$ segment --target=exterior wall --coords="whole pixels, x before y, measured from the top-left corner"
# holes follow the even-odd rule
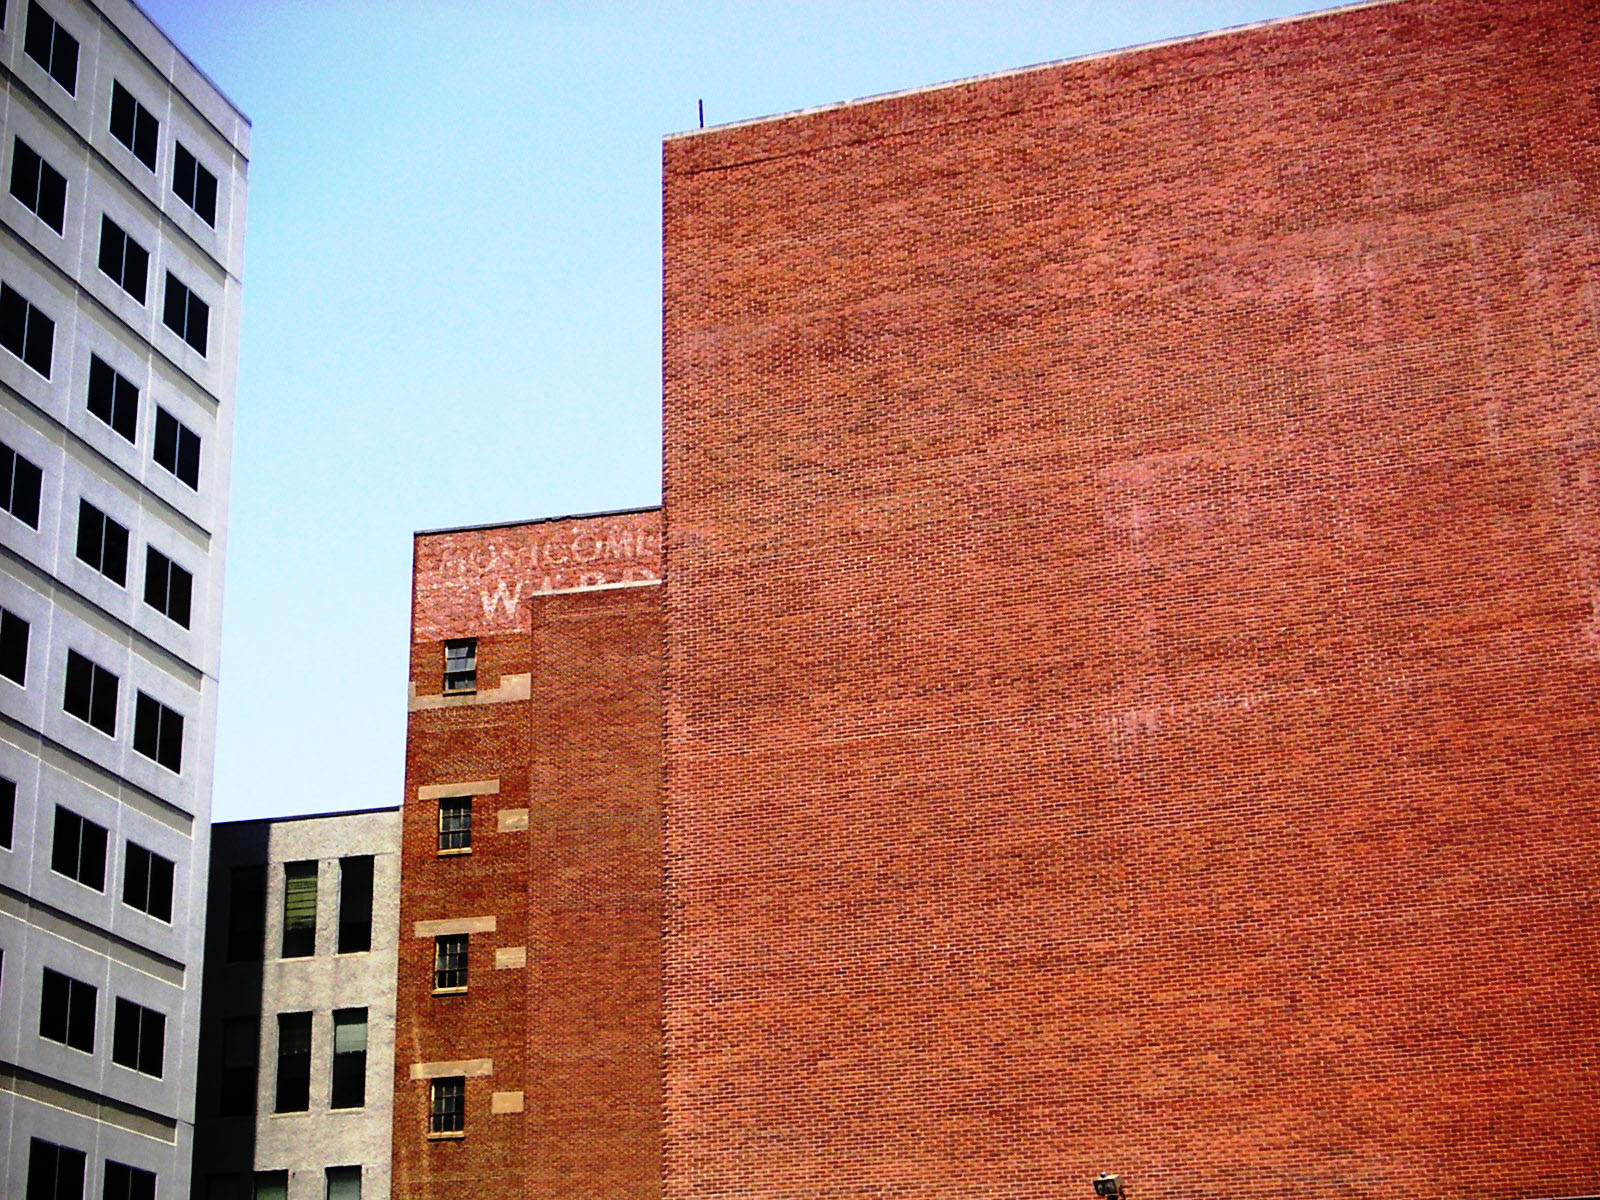
[[[667,515],[666,1194],[670,1200],[799,1196],[1008,1197],[1085,1194],[1098,1171],[1120,1172],[1134,1198],[1419,1195],[1510,1198],[1600,1192],[1595,932],[1600,563],[1595,463],[1600,337],[1600,23],[1588,0],[1407,0],[690,135],[665,145],[665,511]]]
[[[197,1200],[248,1195],[252,1172],[288,1171],[288,1200],[323,1200],[327,1167],[361,1166],[363,1200],[389,1200],[393,1097],[390,1070],[394,1057],[395,1001],[400,863],[400,814],[396,808],[324,816],[220,823],[214,827],[207,935],[206,980],[198,1098],[201,1110],[194,1170]],[[222,1021],[241,1017],[260,1018],[256,1116],[219,1118]],[[347,1008],[368,1009],[367,1076],[363,1108],[331,1109],[332,1011]],[[311,1103],[307,1113],[274,1113],[279,1013],[312,1012]],[[233,868],[267,865],[265,957],[256,962],[230,962],[227,950]],[[374,857],[374,895],[371,951],[338,954],[341,857]],[[309,957],[282,958],[285,862],[319,861],[315,954]]]
[[[49,378],[0,349],[0,441],[43,469],[41,512],[37,530],[0,511],[0,604],[31,623],[25,686],[0,679],[0,773],[17,784],[17,807],[11,849],[0,849],[0,1194],[23,1195],[30,1138],[38,1136],[88,1153],[86,1194],[99,1196],[107,1158],[156,1172],[160,1195],[186,1195],[191,1151],[203,912],[249,136],[248,122],[128,0],[42,0],[42,8],[80,43],[72,95],[23,52],[29,5],[11,0],[0,33],[0,181],[10,181],[19,136],[68,180],[64,233],[58,234],[7,191],[0,191],[0,278],[54,320]],[[46,966],[97,988],[95,1052],[85,1055],[39,1037],[40,987]],[[109,830],[105,890],[98,893],[50,870],[56,806],[60,804]],[[167,1017],[163,1076],[158,1080],[110,1063],[115,998],[133,1000]],[[115,736],[107,736],[62,711],[67,650],[78,650],[120,678]],[[128,585],[118,586],[76,558],[75,550],[80,497],[129,529]],[[126,850],[130,841],[176,863],[172,920],[159,921],[121,902]],[[137,435],[131,444],[86,410],[90,355],[104,359],[140,389]],[[147,692],[184,718],[181,771],[176,773],[131,750],[136,693]],[[108,215],[150,251],[146,302],[140,306],[96,267],[102,215]],[[146,546],[155,548],[193,574],[192,623],[184,629],[142,601]],[[120,80],[159,122],[156,170],[150,171],[109,134],[110,96]],[[199,488],[191,489],[151,459],[157,404],[202,436]],[[159,316],[168,268],[211,305],[204,357],[164,326]],[[216,225],[208,226],[172,192],[174,146],[180,140],[218,178]]]
[[[412,1200],[460,1195],[654,1200],[660,1180],[660,720],[661,608],[658,511],[419,535],[417,539],[404,838],[394,1144],[395,1195]],[[434,939],[442,922],[471,922],[468,986],[464,993],[433,993]],[[431,1077],[465,1076],[465,1131],[455,1139],[428,1133]],[[442,695],[443,641],[477,637],[477,692]],[[472,795],[471,854],[438,852],[439,798]]]

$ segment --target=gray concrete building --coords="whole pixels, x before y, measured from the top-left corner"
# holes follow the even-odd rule
[[[213,835],[199,1083],[194,1195],[202,1200],[388,1200],[390,1189],[401,823],[398,807],[309,817],[217,823]]]
[[[182,1197],[189,1188],[221,602],[240,296],[249,121],[129,0],[6,0],[0,10],[0,605],[0,1194],[21,1199]]]

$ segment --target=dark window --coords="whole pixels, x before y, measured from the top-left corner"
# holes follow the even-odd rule
[[[431,1107],[429,1133],[434,1134],[458,1133],[464,1131],[465,1115],[464,1076],[433,1079],[431,1086]]]
[[[166,1019],[165,1015],[118,996],[115,1006],[112,1059],[114,1063],[157,1078],[162,1077],[164,1062],[164,1040]]]
[[[312,1014],[308,1012],[278,1014],[278,1056],[275,1107],[276,1112],[295,1112],[308,1111],[312,1028]]]
[[[435,950],[434,990],[465,989],[468,985],[468,963],[469,935],[465,934],[439,935],[435,939]]]
[[[58,1145],[33,1137],[30,1144],[25,1200],[83,1200],[86,1152]]]
[[[104,892],[105,865],[108,834],[106,828],[58,804],[55,808],[51,869],[96,891]]]
[[[236,1175],[212,1174],[206,1177],[203,1200],[250,1200],[249,1196],[240,1189],[240,1177]]]
[[[137,692],[133,740],[133,749],[174,773],[181,772],[184,718],[178,713],[141,691]]]
[[[340,893],[337,953],[362,953],[371,949],[374,870],[373,856],[354,856],[340,859]]]
[[[190,625],[193,578],[190,572],[177,565],[153,547],[147,547],[147,554],[144,596],[145,603],[163,614],[180,626],[187,629]]]
[[[55,322],[8,284],[0,284],[0,345],[19,358],[32,369],[46,379],[50,379]]]
[[[109,130],[115,138],[134,153],[135,157],[149,169],[154,171],[157,157],[158,122],[154,115],[119,82],[114,80],[111,101]]]
[[[288,1171],[267,1171],[254,1174],[253,1200],[287,1200],[287,1193]]]
[[[90,413],[112,428],[119,435],[131,443],[136,440],[139,388],[97,356],[91,355],[87,405]]]
[[[66,196],[66,179],[19,137],[14,139],[13,161],[9,189],[11,193],[57,234],[63,234]]]
[[[79,47],[79,42],[34,0],[29,2],[24,51],[49,73],[54,80],[70,94],[75,94]]]
[[[172,186],[175,194],[188,205],[209,225],[215,226],[216,205],[218,180],[216,176],[202,165],[188,149],[178,142],[174,154],[174,170]]]
[[[149,257],[148,251],[108,217],[103,215],[98,260],[99,269],[142,305],[146,299]]]
[[[42,978],[39,1036],[87,1053],[93,1053],[96,1017],[95,1010],[97,991],[94,986],[44,967]]]
[[[206,354],[209,313],[209,307],[169,271],[166,280],[163,321],[166,326],[181,337],[202,356]]]
[[[0,776],[0,848],[11,849],[13,842],[16,785],[14,781]]]
[[[128,529],[87,501],[80,499],[76,552],[78,558],[120,586],[125,586],[129,537]]]
[[[198,488],[201,438],[165,409],[157,406],[153,454],[154,461],[193,489]]]
[[[316,909],[317,905],[317,861],[287,862],[284,867],[284,889],[282,958],[311,956],[315,954]]]
[[[108,1159],[105,1164],[104,1182],[102,1196],[103,1200],[156,1200],[156,1175],[152,1172]]]
[[[220,1086],[220,1116],[246,1116],[255,1113],[257,1094],[258,1044],[258,1026],[253,1018],[229,1018],[223,1024],[222,1067]]]
[[[235,867],[231,872],[227,953],[227,961],[258,961],[263,957],[266,919],[266,868],[262,866]]]
[[[360,1166],[327,1167],[325,1174],[326,1182],[326,1200],[361,1200],[361,1185],[362,1175]]]
[[[368,1012],[366,1008],[336,1009],[333,1014],[333,1059],[330,1107],[336,1109],[364,1107],[366,1083]]]
[[[0,442],[0,505],[14,517],[32,528],[38,528],[42,482],[42,471],[40,467]]]
[[[472,691],[476,689],[476,639],[456,639],[445,642],[445,665],[442,690],[447,693]]]
[[[472,805],[471,797],[451,797],[441,799],[439,803],[438,846],[439,851],[470,850]]]
[[[25,685],[30,626],[28,622],[16,614],[0,608],[0,675],[20,685]]]
[[[108,735],[115,737],[119,680],[117,676],[76,651],[68,650],[63,710]]]
[[[130,841],[125,844],[124,879],[122,897],[123,903],[164,922],[171,922],[174,875],[174,862]]]

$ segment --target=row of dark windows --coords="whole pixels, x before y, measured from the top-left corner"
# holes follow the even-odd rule
[[[80,42],[35,0],[30,0],[24,43],[25,53],[42,67],[68,94],[75,96]],[[108,130],[144,166],[154,173],[158,164],[159,120],[119,79],[113,81]],[[209,225],[216,226],[217,177],[180,143],[176,143],[172,184],[173,193]],[[60,223],[52,224],[61,233]]]
[[[279,1113],[308,1112],[311,1105],[311,1067],[314,1014],[310,1012],[277,1013],[277,1059],[273,1090],[273,1111]],[[365,1007],[337,1009],[331,1013],[332,1059],[328,1091],[329,1109],[364,1108],[368,1038],[368,1011]],[[222,1032],[219,1115],[226,1117],[254,1115],[256,1109],[258,1082],[258,1025],[255,1017],[225,1019]]]
[[[98,989],[93,985],[47,967],[42,970],[38,1036],[90,1055],[95,1052]],[[112,1062],[156,1079],[163,1077],[166,1015],[125,998],[116,996],[113,1011]]]
[[[55,806],[50,869],[97,892],[104,892],[109,831],[98,823],[59,804]],[[124,842],[123,903],[164,922],[171,922],[174,881],[174,862],[132,841]],[[0,818],[5,816],[3,845],[11,845],[11,814],[14,810],[15,784],[6,779],[0,789],[9,801],[1,806]]]
[[[279,1170],[258,1172],[244,1176],[225,1174],[207,1176],[202,1200],[288,1200],[288,1171]],[[361,1200],[362,1168],[357,1165],[325,1168],[325,1200]]]
[[[0,344],[47,380],[52,374],[55,321],[8,283],[0,295]],[[149,256],[147,250],[107,217],[103,219],[98,265],[101,270],[141,305],[145,304]],[[170,271],[166,273],[162,322],[202,356],[207,354],[210,307]]]
[[[76,556],[117,585],[126,587],[130,530],[86,500],[80,498]],[[185,629],[189,628],[192,608],[193,575],[152,546],[146,546],[144,599],[146,604]]]
[[[24,1200],[83,1200],[87,1160],[85,1151],[32,1137],[30,1143]],[[103,1171],[102,1200],[156,1200],[157,1177],[154,1172],[107,1158]]]
[[[266,920],[267,870],[264,865],[233,868],[231,879],[227,950],[227,961],[260,961],[264,955]],[[339,907],[336,953],[363,953],[371,949],[374,882],[374,857],[369,855],[339,858]],[[315,859],[284,863],[283,924],[280,952],[282,958],[309,957],[315,954],[319,863]]]

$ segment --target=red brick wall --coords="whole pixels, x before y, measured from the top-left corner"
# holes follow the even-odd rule
[[[1416,1],[1330,15],[676,139],[665,151],[667,633],[666,1197],[1085,1197],[1098,1170],[1121,1171],[1133,1197],[1530,1196],[1600,1193],[1596,899],[1600,665],[1600,204],[1600,18],[1589,0]]]
[[[660,1000],[661,594],[658,511],[418,535],[413,606],[412,690],[403,838],[394,1157],[396,1198],[416,1200],[463,1196],[654,1200],[660,1189]],[[466,1135],[458,1141],[427,1138],[428,1083],[410,1078],[413,1064],[492,1059],[492,1075],[467,1078]],[[467,994],[432,995],[433,939],[413,936],[415,922],[493,915],[496,931],[471,935]],[[498,778],[500,791],[474,799],[471,855],[439,856],[436,801],[418,799],[418,788]],[[478,697],[521,694],[507,677],[529,674],[528,699],[440,705],[444,638],[478,637]],[[596,563],[582,579],[535,575],[542,558],[575,548]],[[526,967],[496,969],[495,950],[525,947]],[[496,1093],[522,1092],[522,1112],[490,1112]],[[527,810],[526,829],[499,830],[501,810]]]

